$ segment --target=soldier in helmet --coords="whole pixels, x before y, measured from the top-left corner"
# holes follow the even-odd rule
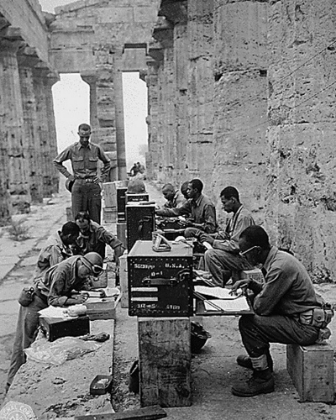
[[[6,389],[8,390],[19,367],[27,360],[23,350],[31,345],[35,340],[37,335],[39,319],[39,311],[51,305],[61,307],[84,303],[86,299],[85,295],[77,292],[84,289],[90,276],[97,276],[103,271],[103,259],[97,252],[89,252],[83,256],[75,255],[49,268],[35,284],[34,289],[33,301],[26,306],[20,305],[16,334],[13,347],[10,367],[8,373]]]

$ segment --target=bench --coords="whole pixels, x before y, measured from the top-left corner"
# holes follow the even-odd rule
[[[334,349],[328,344],[316,344],[308,346],[304,346],[289,344],[286,349],[287,357],[287,370],[299,395],[301,402],[324,402],[329,403],[333,402],[335,397],[334,392]]]

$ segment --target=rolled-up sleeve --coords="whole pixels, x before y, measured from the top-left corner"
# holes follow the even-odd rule
[[[53,161],[53,163],[56,169],[67,178],[71,176],[71,175],[65,166],[62,164],[63,162],[71,159],[71,147],[68,147],[56,157]]]
[[[214,206],[210,205],[206,205],[204,209],[204,230],[205,232],[210,234],[216,232],[217,225],[216,222],[216,211]]]

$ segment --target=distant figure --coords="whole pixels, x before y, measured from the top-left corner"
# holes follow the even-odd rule
[[[72,213],[74,218],[79,211],[88,211],[91,219],[100,224],[101,218],[101,188],[99,184],[101,181],[98,177],[98,160],[102,161],[104,166],[101,172],[102,178],[106,178],[111,168],[111,164],[109,159],[100,146],[89,142],[91,134],[91,127],[87,124],[80,124],[78,128],[79,141],[68,147],[53,160],[54,165],[58,171],[66,177],[69,182],[74,182],[71,189],[72,199]],[[62,163],[70,159],[72,165],[73,175],[71,175]]]
[[[137,165],[137,163],[134,163],[131,169],[130,170],[130,175],[131,177],[136,176],[139,171],[139,169]]]
[[[145,172],[145,166],[139,162],[137,162],[137,165],[138,171],[140,174],[144,174]]]
[[[186,200],[177,188],[176,190],[175,187],[170,183],[166,183],[162,188],[162,193],[166,200],[168,200],[164,203],[163,207],[168,208],[178,208],[182,206],[186,201]]]

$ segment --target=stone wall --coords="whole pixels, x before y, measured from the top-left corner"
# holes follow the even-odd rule
[[[287,0],[282,2],[271,1],[269,9],[268,29],[270,57],[268,81],[269,86],[268,109],[269,117],[268,140],[270,147],[269,176],[267,185],[268,199],[268,225],[277,237],[280,244],[289,247],[302,258],[315,277],[322,280],[335,280],[336,264],[334,256],[335,244],[336,211],[335,181],[334,174],[336,162],[334,148],[336,131],[335,108],[336,25],[335,2],[328,0],[315,0],[291,1]]]
[[[336,6],[332,0],[311,0],[257,1],[227,0],[191,1],[161,0],[157,25],[152,35],[160,45],[150,43],[149,52],[155,64],[151,62],[148,76],[150,136],[147,164],[152,178],[161,183],[173,180],[180,185],[184,180],[199,177],[204,181],[205,191],[219,206],[219,192],[227,185],[236,186],[240,192],[242,202],[251,209],[257,223],[264,224],[273,241],[280,246],[291,249],[304,263],[317,280],[333,280],[336,274],[336,264],[333,257],[336,199],[333,173],[335,165],[333,146],[335,135],[335,81],[334,72],[336,55],[335,32]],[[158,28],[163,15],[169,31]],[[166,81],[169,76],[174,80],[175,86],[168,90]],[[178,80],[183,80],[182,90],[176,84]],[[173,99],[174,105],[167,114],[169,104]],[[179,73],[182,61],[184,73]],[[221,220],[224,216],[218,205]],[[183,21],[180,17],[183,13],[187,16]],[[176,142],[180,130],[182,134]]]

